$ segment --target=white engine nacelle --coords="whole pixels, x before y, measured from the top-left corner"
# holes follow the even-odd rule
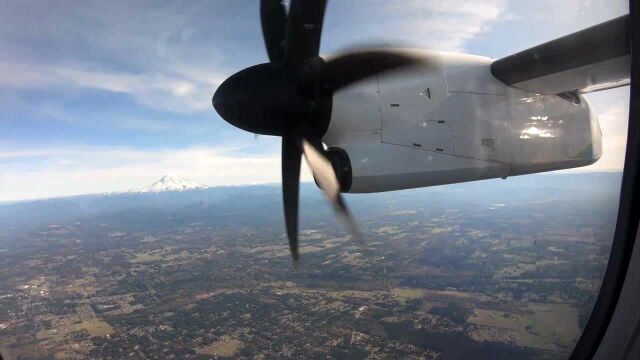
[[[410,52],[425,59],[425,65],[390,72],[355,83],[334,94],[331,121],[323,141],[330,149],[329,155],[336,169],[344,191],[355,193],[387,191],[517,175],[590,165],[601,157],[601,134],[597,119],[584,98],[579,95],[539,95],[507,86],[493,77],[490,70],[492,59],[478,56],[419,50]]]

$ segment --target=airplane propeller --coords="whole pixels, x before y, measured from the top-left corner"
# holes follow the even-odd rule
[[[330,161],[326,158],[321,139],[328,127],[331,119],[332,96],[334,92],[363,78],[400,67],[418,63],[418,58],[389,50],[368,50],[346,53],[325,62],[319,55],[320,40],[327,0],[291,0],[288,13],[281,0],[260,0],[260,16],[264,40],[270,62],[249,67],[229,77],[217,89],[212,99],[213,107],[224,120],[241,129],[257,134],[282,136],[282,175],[285,224],[292,256],[295,262],[299,260],[298,243],[298,222],[299,186],[301,159],[304,155],[318,184],[322,188],[338,217],[357,241],[360,237],[356,225],[340,192],[340,185]]]

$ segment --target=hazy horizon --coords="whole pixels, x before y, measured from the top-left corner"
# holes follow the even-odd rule
[[[483,182],[499,182],[526,177],[549,176],[561,176],[587,174],[595,175],[600,174],[622,174],[623,169],[615,170],[586,170],[578,171],[582,168],[553,171],[523,175],[510,176],[505,179],[498,178],[470,181],[410,189],[404,189],[388,191],[383,193],[409,192],[421,189],[440,188]],[[0,200],[0,206],[19,203],[32,202],[87,196],[108,195],[117,195],[138,194],[137,190],[139,190],[153,183],[151,182],[142,187],[125,189],[107,192],[95,192],[39,198],[30,198],[11,200]],[[236,188],[262,186],[281,187],[281,181],[222,185],[208,185],[197,180],[181,174],[164,174],[157,177],[156,181],[167,175],[174,176],[178,176],[195,183],[205,185],[205,189],[191,189],[182,191],[200,191],[209,189]],[[314,180],[302,179],[300,183],[306,185],[312,185],[316,187]],[[175,192],[170,190],[162,192]],[[367,195],[365,193],[355,195]],[[588,169],[588,166],[583,169]]]

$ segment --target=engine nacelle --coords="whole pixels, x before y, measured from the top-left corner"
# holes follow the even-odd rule
[[[597,119],[584,98],[579,95],[563,96],[534,94],[507,86],[494,78],[490,71],[491,59],[477,56],[426,51],[411,51],[425,57],[428,64],[387,73],[355,83],[334,94],[331,122],[323,141],[329,148],[329,156],[339,177],[343,191],[356,193],[387,191],[517,175],[583,166],[594,163],[601,155],[601,135]]]

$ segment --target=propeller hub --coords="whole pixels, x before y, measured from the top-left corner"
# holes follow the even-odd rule
[[[328,126],[330,114],[330,98],[319,101],[306,91],[301,91],[300,86],[292,78],[291,72],[286,72],[284,67],[270,63],[265,63],[246,68],[226,79],[216,90],[212,99],[212,104],[216,111],[225,121],[239,128],[256,134],[281,136],[292,131],[305,136],[322,136]]]
[[[219,115],[230,124],[247,131],[264,135],[281,135],[287,123],[286,118],[276,114],[280,97],[288,97],[286,85],[283,81],[282,71],[272,64],[260,64],[245,69],[233,75],[224,81],[217,89],[212,99],[212,104]]]

